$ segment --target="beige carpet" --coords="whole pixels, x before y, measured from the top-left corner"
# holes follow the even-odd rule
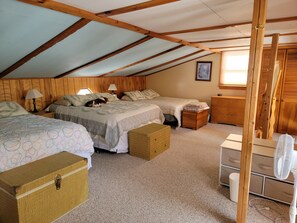
[[[171,145],[169,149],[151,161],[147,161],[125,154],[98,153],[93,155],[93,167],[89,173],[89,200],[68,214],[61,218],[56,222],[85,222],[140,223],[157,223],[166,222],[170,223],[201,222],[235,222],[236,218],[237,204],[229,200],[229,188],[220,186],[218,182],[219,166],[219,147],[229,133],[241,133],[242,128],[224,125],[209,124],[196,131],[182,128],[171,131]],[[267,200],[254,200],[255,196],[250,196],[252,206],[248,211],[248,222],[273,222],[259,213],[263,208],[259,211],[255,207],[257,202],[263,202],[264,206],[275,205],[277,210],[287,216],[288,206],[273,203]],[[265,213],[269,217],[275,217],[275,213]],[[283,219],[276,219],[275,222],[287,222]]]

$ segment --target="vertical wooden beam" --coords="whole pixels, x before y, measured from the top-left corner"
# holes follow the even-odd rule
[[[245,116],[243,132],[242,146],[240,168],[240,172],[239,195],[237,213],[237,223],[245,223],[247,215],[249,192],[249,188],[251,172],[252,154],[252,149],[254,134],[256,113],[258,93],[258,89],[260,76],[262,56],[264,36],[264,30],[266,19],[267,0],[254,0],[253,18],[252,27],[252,31],[250,48],[249,63],[248,76],[246,97],[245,112]]]
[[[262,129],[262,138],[266,139],[268,138],[268,134],[269,122],[271,111],[272,98],[272,94],[274,90],[273,88],[274,78],[278,77],[274,77],[275,67],[276,62],[277,58],[278,46],[279,34],[274,34],[272,38],[271,56],[270,59],[268,71],[268,76],[266,94],[263,101],[263,107],[264,109],[261,115],[262,117],[261,123]]]

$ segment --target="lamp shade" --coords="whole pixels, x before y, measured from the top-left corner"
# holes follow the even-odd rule
[[[94,93],[88,88],[83,88],[82,90],[81,88],[77,94],[78,95],[84,95]]]
[[[110,84],[108,90],[111,91],[116,91],[117,89],[115,84]]]
[[[28,91],[26,95],[25,99],[33,99],[43,97],[43,95],[36,89],[32,89]]]

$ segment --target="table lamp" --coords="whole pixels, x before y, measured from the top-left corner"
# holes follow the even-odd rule
[[[116,85],[114,84],[110,84],[108,90],[109,91],[113,92],[111,93],[114,94],[115,94],[115,91],[117,91]]]
[[[33,99],[34,110],[33,111],[34,113],[38,112],[36,108],[36,104],[35,99],[38,98],[43,97],[43,95],[36,89],[32,89],[28,91],[26,95],[25,99]]]

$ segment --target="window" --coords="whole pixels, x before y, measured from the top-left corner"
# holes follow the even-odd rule
[[[230,51],[222,52],[222,60],[221,67],[220,80],[220,84],[219,82],[220,87],[246,87],[248,70],[249,56],[249,50],[245,50],[243,51]]]

